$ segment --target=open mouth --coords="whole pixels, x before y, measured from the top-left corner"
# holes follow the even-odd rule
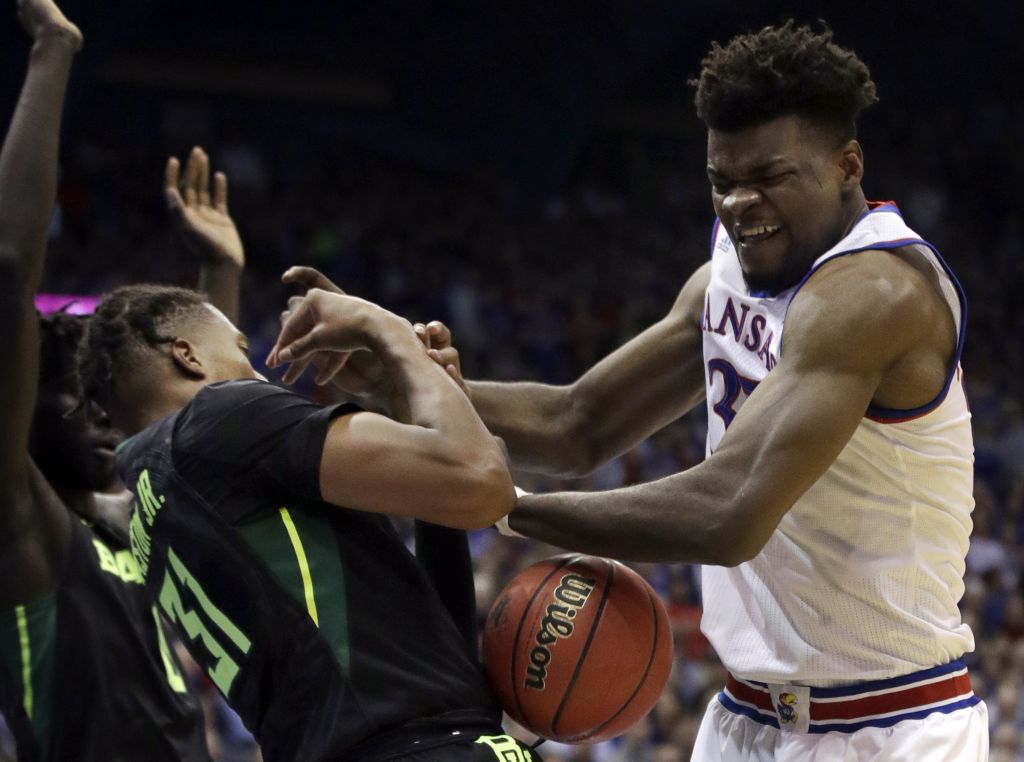
[[[781,230],[781,226],[775,225],[756,225],[745,227],[738,226],[735,228],[736,238],[741,245],[753,245],[758,244],[769,239]]]
[[[93,447],[93,451],[102,455],[112,457],[115,455],[117,446],[118,446],[119,442],[115,440],[98,441]]]

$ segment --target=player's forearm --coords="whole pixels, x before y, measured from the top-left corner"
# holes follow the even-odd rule
[[[716,565],[734,565],[742,560],[730,544],[731,497],[726,486],[699,493],[690,491],[681,483],[687,481],[682,474],[646,484],[602,492],[567,492],[521,496],[509,517],[509,526],[523,535],[574,551],[638,562],[697,563]]]
[[[373,321],[371,347],[381,360],[385,373],[393,381],[392,412],[396,420],[426,429],[431,441],[429,447],[436,464],[439,485],[445,485],[453,500],[469,503],[478,500],[485,504],[474,511],[490,521],[481,520],[480,525],[494,522],[511,508],[515,496],[503,450],[482,422],[465,394],[443,369],[431,360],[408,323],[387,313]]]
[[[16,281],[19,287],[34,291],[41,267],[56,194],[57,160],[62,107],[74,51],[73,45],[61,35],[54,34],[43,37],[32,46],[27,74],[0,156],[0,243],[4,256],[16,257],[27,276]],[[16,284],[6,283],[0,286],[6,289]]]
[[[566,476],[585,475],[596,466],[592,441],[577,423],[586,416],[578,411],[579,406],[574,402],[570,387],[527,382],[503,383],[474,381],[468,383],[476,410],[489,429],[504,440],[514,466],[525,471]]]
[[[233,262],[218,262],[203,265],[200,270],[198,287],[200,291],[206,294],[211,304],[222,312],[233,323],[237,324],[240,316],[240,291],[243,268]]]
[[[25,81],[0,154],[0,303],[0,342],[7,356],[16,360],[10,369],[0,377],[0,395],[5,401],[0,418],[0,480],[6,485],[24,473],[27,461],[28,433],[38,388],[38,325],[32,301],[39,282],[56,191],[58,140],[63,99],[75,46],[58,33],[41,37],[33,46]]]

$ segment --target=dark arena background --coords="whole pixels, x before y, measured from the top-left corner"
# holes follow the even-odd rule
[[[861,119],[868,198],[897,200],[908,222],[941,250],[966,287],[970,311],[964,365],[977,449],[974,524],[962,610],[978,641],[969,659],[975,691],[989,703],[994,760],[1024,760],[1024,589],[1021,572],[1024,525],[1024,321],[1019,303],[1024,284],[1024,24],[1019,4],[982,1],[944,6],[860,3],[772,4],[702,0],[562,0],[558,2],[307,2],[68,0],[60,5],[86,36],[70,85],[62,139],[61,177],[44,290],[56,294],[91,295],[138,280],[194,285],[197,267],[172,236],[162,191],[164,162],[201,144],[230,181],[230,206],[247,251],[241,318],[259,368],[274,338],[285,295],[279,276],[289,264],[315,265],[348,290],[419,322],[440,318],[452,327],[466,377],[566,382],[667,312],[686,276],[706,258],[712,211],[704,164],[704,127],[694,114],[692,78],[709,43],[788,18],[831,25],[838,43],[853,48],[870,67],[882,100]],[[652,714],[621,739],[591,747],[542,746],[547,762],[674,762],[687,759],[703,708],[725,673],[699,631],[700,599],[697,569],[682,565],[637,565],[668,606],[675,634],[676,665],[667,688]],[[519,479],[523,487],[602,489],[657,478],[701,461],[705,425],[700,412],[680,421],[583,481]],[[486,531],[473,534],[480,616],[512,573],[556,551]],[[30,47],[7,0],[0,25],[0,114],[10,119]],[[254,742],[209,685],[205,685],[212,748],[220,760],[258,760]]]

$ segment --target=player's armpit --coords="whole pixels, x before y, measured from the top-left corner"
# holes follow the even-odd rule
[[[360,412],[336,418],[328,431],[321,460],[320,481],[322,497],[329,503],[353,509],[418,518],[448,527],[471,529],[488,527],[514,506],[514,492],[506,461],[500,447],[488,436],[470,443],[428,427],[401,423],[376,413]]]

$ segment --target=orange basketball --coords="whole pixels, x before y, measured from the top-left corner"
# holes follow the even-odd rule
[[[569,743],[596,742],[620,735],[652,709],[669,676],[673,655],[671,634],[664,606],[648,583],[631,569],[613,560],[583,555],[563,555],[534,564],[517,575],[498,595],[487,617],[483,638],[484,664],[492,686],[506,712],[533,733],[545,738]]]

